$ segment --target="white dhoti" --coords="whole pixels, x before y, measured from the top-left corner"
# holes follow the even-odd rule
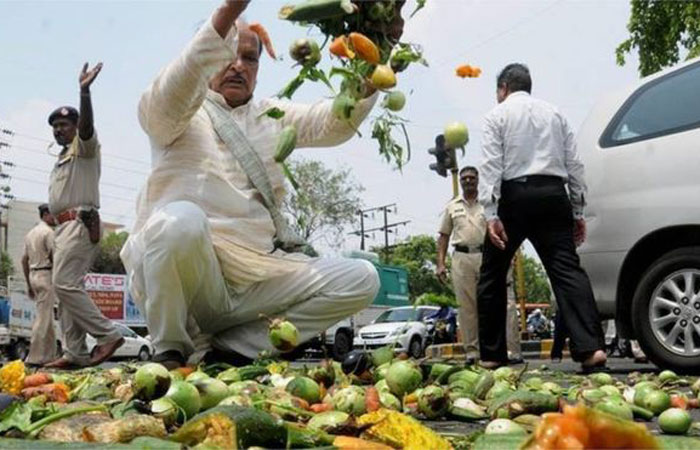
[[[145,252],[133,275],[143,286],[145,295],[136,301],[143,312],[157,353],[175,349],[188,357],[195,349],[192,333],[187,326],[188,317],[192,315],[202,333],[213,335],[211,345],[222,350],[233,350],[252,359],[262,350],[273,350],[267,336],[268,324],[260,315],[283,316],[297,325],[302,343],[340,320],[366,307],[375,297],[379,288],[379,280],[375,267],[367,261],[343,259],[311,259],[291,272],[251,285],[241,292],[234,292],[224,278],[212,242],[209,222],[201,208],[192,202],[180,201],[170,203],[156,211],[150,216],[142,231]]]

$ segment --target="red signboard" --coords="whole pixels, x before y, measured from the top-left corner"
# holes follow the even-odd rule
[[[84,280],[89,295],[104,315],[109,319],[121,321],[125,320],[125,304],[126,276],[122,275],[100,274],[87,274]]]

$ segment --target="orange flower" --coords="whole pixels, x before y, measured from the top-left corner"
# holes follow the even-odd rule
[[[334,39],[329,48],[331,54],[341,58],[347,58],[352,59],[355,57],[355,53],[350,49],[348,44],[349,42],[347,36],[341,35]]]
[[[476,78],[480,76],[482,72],[480,68],[468,65],[459,65],[456,70],[456,75],[461,78]]]

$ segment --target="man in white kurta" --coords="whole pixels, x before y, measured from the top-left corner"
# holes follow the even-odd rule
[[[376,269],[367,261],[339,259],[313,259],[275,249],[276,228],[261,196],[226,145],[220,140],[202,103],[208,98],[228,111],[263,162],[279,205],[285,194],[284,178],[280,167],[273,159],[278,136],[284,125],[297,126],[299,147],[326,147],[340,144],[354,136],[353,128],[367,116],[376,100],[376,93],[358,102],[350,124],[334,118],[329,100],[306,106],[272,99],[246,99],[245,103],[231,107],[232,92],[254,88],[260,42],[248,29],[238,29],[234,23],[243,2],[229,1],[219,8],[180,55],[161,72],[142,97],[139,106],[139,120],[152,144],[152,171],[139,197],[135,227],[121,254],[131,279],[131,292],[145,315],[157,354],[180,354],[184,360],[194,353],[193,339],[199,331],[211,337],[210,343],[214,348],[253,358],[262,350],[272,350],[267,335],[267,324],[259,315],[284,316],[298,327],[301,341],[307,340],[334,323],[364,308],[376,295],[379,285]],[[277,121],[262,114],[274,105],[286,113]],[[180,358],[159,358],[171,365]]]

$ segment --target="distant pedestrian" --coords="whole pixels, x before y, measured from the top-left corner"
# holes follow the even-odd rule
[[[48,204],[43,204],[38,207],[40,219],[39,223],[31,229],[25,238],[24,254],[22,258],[22,265],[29,297],[35,301],[36,312],[32,327],[32,332],[29,352],[25,361],[28,365],[41,366],[56,359],[57,341],[53,322],[55,301],[55,295],[52,284],[52,275],[54,244],[54,218],[49,211]]]

